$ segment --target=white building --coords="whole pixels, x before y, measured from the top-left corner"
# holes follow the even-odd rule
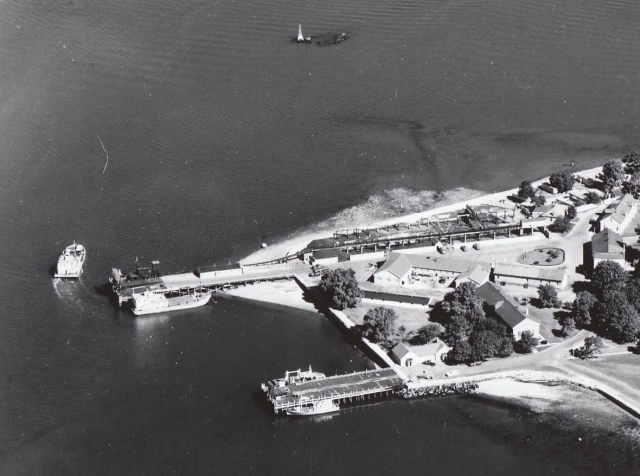
[[[631,221],[637,210],[637,201],[629,194],[625,194],[617,203],[607,208],[598,220],[598,230],[601,231],[608,229],[618,233],[622,233],[626,227]]]
[[[446,356],[450,349],[448,345],[436,338],[428,344],[419,346],[412,346],[402,343],[397,344],[391,351],[392,359],[401,366],[411,366],[430,362],[435,363],[446,358]]]
[[[593,265],[594,269],[601,261],[612,261],[616,262],[622,266],[627,268],[627,264],[625,260],[625,245],[621,236],[613,231],[606,228],[592,237],[592,251]]]
[[[556,267],[542,267],[526,266],[502,263],[499,263],[494,266],[493,275],[493,281],[502,285],[517,285],[525,287],[538,287],[544,284],[551,284],[559,289],[563,289],[566,285],[568,280],[566,272],[564,269]]]

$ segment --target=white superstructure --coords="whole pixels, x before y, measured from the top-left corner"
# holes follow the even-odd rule
[[[209,301],[211,296],[208,292],[199,292],[172,297],[168,297],[162,293],[157,293],[147,291],[133,296],[133,313],[136,315],[141,315],[178,310],[195,308],[206,305]]]
[[[80,275],[86,256],[86,250],[82,245],[74,242],[73,244],[65,248],[65,249],[59,257],[56,270],[54,277],[59,278],[76,278]]]

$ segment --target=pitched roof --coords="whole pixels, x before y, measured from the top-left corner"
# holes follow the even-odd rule
[[[467,278],[471,281],[477,284],[484,282],[489,278],[490,270],[484,268],[480,265],[476,265],[476,266],[467,270],[460,274],[460,276],[456,279],[460,280],[462,278]]]
[[[398,278],[404,277],[412,268],[412,266],[409,260],[404,254],[400,253],[394,253],[389,253],[389,258],[385,262],[374,274],[378,274],[384,271],[387,271]]]
[[[449,350],[449,346],[439,339],[433,339],[435,340],[425,345],[415,346],[410,346],[401,342],[392,349],[392,353],[399,359],[404,358],[407,354],[412,353],[418,357],[422,357],[434,355],[442,349]]]
[[[503,294],[498,286],[491,282],[487,282],[476,288],[476,293],[485,303],[494,308],[495,313],[511,328],[514,327],[527,319],[510,300],[508,297]]]
[[[490,265],[473,261],[461,260],[437,256],[435,257],[426,256],[411,254],[405,254],[411,264],[415,268],[428,269],[432,270],[462,273],[479,265],[483,265],[486,269],[490,269]]]
[[[512,264],[499,263],[494,266],[494,275],[503,276],[507,276],[558,282],[563,282],[565,275],[565,270],[561,268],[552,268],[516,265]]]
[[[619,259],[624,258],[624,247],[622,244],[622,237],[618,234],[606,228],[604,230],[592,236],[592,257],[598,259]]]

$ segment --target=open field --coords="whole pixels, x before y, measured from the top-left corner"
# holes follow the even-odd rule
[[[602,357],[589,361],[574,361],[577,363],[588,368],[592,368],[606,374],[619,381],[625,383],[636,390],[640,392],[640,355],[634,354],[628,354],[626,355],[615,355]]]

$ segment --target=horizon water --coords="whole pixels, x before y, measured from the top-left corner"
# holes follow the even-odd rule
[[[639,4],[629,0],[570,0],[565,2],[488,0],[269,2],[78,0],[74,1],[8,0],[0,3],[0,300],[0,473],[5,474],[391,474],[432,470],[442,474],[632,474],[638,465],[626,447],[578,437],[579,427],[562,430],[529,411],[472,397],[381,402],[313,420],[274,417],[258,388],[260,383],[309,364],[328,375],[372,367],[322,315],[218,295],[215,304],[196,310],[139,318],[115,305],[105,285],[111,267],[130,268],[136,259],[159,259],[164,271],[188,270],[206,264],[234,262],[266,243],[274,243],[396,188],[445,195],[458,188],[491,192],[568,167],[589,168],[638,147],[640,72]],[[50,279],[59,252],[74,240],[84,244],[89,254],[80,280],[67,282]],[[293,43],[300,22],[306,35],[347,32],[348,41],[331,47]]]

